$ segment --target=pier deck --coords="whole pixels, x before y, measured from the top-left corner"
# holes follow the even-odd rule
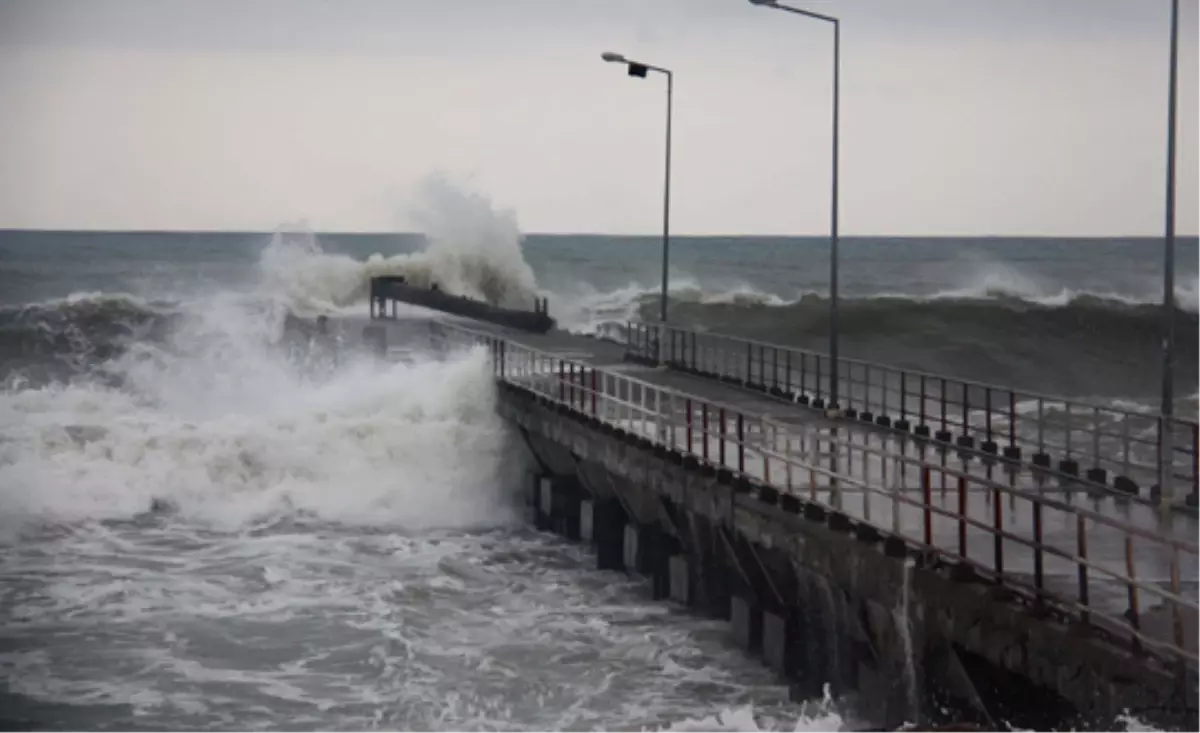
[[[1002,588],[1035,616],[1052,616],[1097,638],[1172,668],[1193,686],[1197,670],[1198,524],[1194,513],[1158,504],[1137,492],[1115,490],[1093,472],[1100,466],[1137,466],[1126,426],[1123,455],[1112,454],[1102,442],[1101,419],[1090,431],[1068,426],[1059,465],[1037,455],[1056,446],[1045,423],[1035,421],[1036,439],[1016,430],[1016,410],[1005,451],[992,444],[992,415],[984,433],[965,408],[956,434],[920,433],[907,423],[898,426],[861,393],[859,410],[828,413],[822,402],[754,380],[754,359],[734,379],[719,370],[696,369],[694,361],[666,359],[674,368],[650,362],[643,345],[588,338],[555,330],[539,334],[441,314],[407,320],[375,320],[388,330],[387,343],[400,344],[421,332],[447,350],[481,345],[489,349],[498,382],[536,396],[542,404],[595,426],[597,437],[614,435],[732,488],[731,516],[771,509],[838,518],[861,537],[882,537],[936,563],[946,562],[960,575]],[[1083,465],[1063,466],[1075,458],[1070,445],[1082,437],[1102,446]],[[947,426],[944,391],[939,403],[921,395],[921,417],[939,415]],[[804,385],[804,377],[790,370],[782,379]],[[1195,474],[1178,474],[1185,490]],[[1195,689],[1185,705],[1194,708]]]

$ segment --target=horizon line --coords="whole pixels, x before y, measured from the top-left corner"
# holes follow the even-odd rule
[[[1013,239],[1061,240],[1165,239],[1165,234],[1072,234],[1068,235],[1044,234],[961,234],[840,234],[839,239]],[[219,228],[199,229],[122,228],[118,229],[80,228],[0,227],[0,233],[79,234],[166,234],[176,235],[197,234],[232,235],[272,235],[278,232],[291,230],[225,229]],[[828,239],[828,233],[808,234],[764,234],[722,233],[683,234],[672,234],[672,239]],[[540,237],[650,238],[661,238],[661,233],[614,233],[579,231],[534,231],[521,233],[521,238]],[[424,232],[392,230],[315,230],[307,230],[318,236],[394,236],[417,237],[425,236]],[[1199,239],[1200,234],[1176,234],[1176,239]]]

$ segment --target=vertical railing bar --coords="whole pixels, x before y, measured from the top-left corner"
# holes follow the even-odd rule
[[[1136,569],[1134,561],[1132,536],[1127,533],[1124,539],[1124,549],[1126,569],[1128,584],[1129,621],[1134,631],[1140,633],[1141,629],[1139,601],[1139,594],[1137,586],[1134,582],[1136,578],[1135,573]],[[1135,649],[1140,649],[1140,638],[1135,632],[1133,643]]]
[[[745,449],[744,420],[743,412],[737,412],[736,428],[737,432],[738,474],[744,474],[745,468]]]
[[[1003,540],[1003,509],[1002,496],[999,487],[993,489],[993,509],[994,527],[995,531],[994,536],[994,568],[998,578],[1002,578],[1004,573]]]
[[[726,412],[724,406],[719,409],[719,431],[720,435],[719,452],[719,461],[723,468],[726,466]]]
[[[790,399],[792,395],[791,364],[791,349],[785,349],[785,377],[784,392]]]
[[[958,499],[958,526],[959,556],[965,559],[968,557],[967,545],[967,521],[966,521],[968,506],[967,505],[967,479],[965,475],[960,474],[957,479]]]
[[[932,537],[932,492],[931,469],[928,464],[923,464],[921,470],[921,481],[923,496],[924,534],[924,544],[928,548],[933,546]]]
[[[1081,621],[1085,627],[1090,624],[1089,574],[1088,565],[1088,546],[1086,528],[1086,518],[1081,514],[1076,514],[1077,553],[1080,561],[1077,565],[1078,571],[1078,589],[1079,603],[1082,608],[1081,615]]]
[[[1016,409],[1016,392],[1009,390],[1009,448],[1015,448],[1017,444],[1016,439],[1017,407]]]
[[[1032,501],[1033,511],[1034,551],[1034,583],[1037,594],[1038,601],[1042,601],[1042,594],[1044,590],[1044,565],[1043,542],[1043,527],[1042,520],[1043,506],[1040,497],[1034,497]]]

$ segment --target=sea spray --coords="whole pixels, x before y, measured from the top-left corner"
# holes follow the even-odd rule
[[[481,349],[454,353],[442,362],[426,358],[395,365],[350,357],[333,373],[316,376],[299,368],[273,343],[270,319],[231,296],[220,295],[192,305],[166,342],[140,342],[103,368],[121,387],[82,381],[0,393],[0,501],[7,521],[26,519],[65,521],[130,518],[149,509],[156,500],[194,518],[235,525],[271,513],[299,511],[342,521],[379,522],[412,527],[462,525],[508,516],[508,496],[523,455],[494,411],[494,389],[486,355]]]
[[[264,291],[285,299],[295,308],[316,311],[364,306],[371,278],[383,275],[401,276],[417,287],[437,286],[448,293],[479,299],[504,307],[530,308],[538,290],[533,271],[525,260],[521,247],[522,237],[514,212],[494,208],[489,198],[437,175],[425,180],[411,217],[423,233],[426,247],[416,252],[387,256],[375,253],[364,261],[324,251],[317,236],[302,222],[282,226],[274,235],[261,256],[259,264]]]

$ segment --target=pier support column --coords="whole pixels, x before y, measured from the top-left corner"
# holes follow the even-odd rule
[[[794,609],[776,609],[762,613],[762,634],[763,656],[765,664],[782,677],[789,678],[794,676],[799,666],[799,650],[796,640],[798,629],[797,615]]]
[[[640,540],[641,540],[638,524],[628,523],[624,525],[622,539],[622,568],[630,572],[640,570],[639,563],[639,558],[641,554]]]
[[[730,621],[733,637],[738,646],[751,653],[759,652],[762,647],[762,613],[756,603],[743,595],[735,595],[731,597],[730,610]]]
[[[580,503],[582,492],[575,478],[571,476],[551,476],[539,475],[536,480],[535,501],[535,526],[542,531],[551,531],[572,540],[578,540],[580,536]]]
[[[551,527],[551,521],[553,505],[553,477],[547,476],[539,476],[537,480],[537,486],[535,502],[535,527],[541,531],[549,531]]]
[[[669,583],[669,598],[688,607],[691,602],[691,570],[688,555],[681,553],[677,553],[670,556],[668,561]]]
[[[594,500],[590,499],[581,499],[579,505],[580,540],[587,544],[592,544],[595,542],[594,521]]]
[[[578,482],[574,477],[555,479],[552,491],[552,531],[572,541],[579,541],[581,532],[580,518],[580,505],[582,498],[582,490]]]
[[[672,560],[679,555],[680,545],[678,539],[657,525],[650,527],[647,536],[651,538],[649,548],[653,593],[655,600],[664,600],[672,597],[674,579],[672,573]],[[686,560],[682,568],[686,574]]]
[[[626,522],[625,513],[619,501],[612,499],[594,499],[592,511],[592,530],[597,553],[597,567],[601,570],[621,570],[625,569],[624,558],[624,542]]]

